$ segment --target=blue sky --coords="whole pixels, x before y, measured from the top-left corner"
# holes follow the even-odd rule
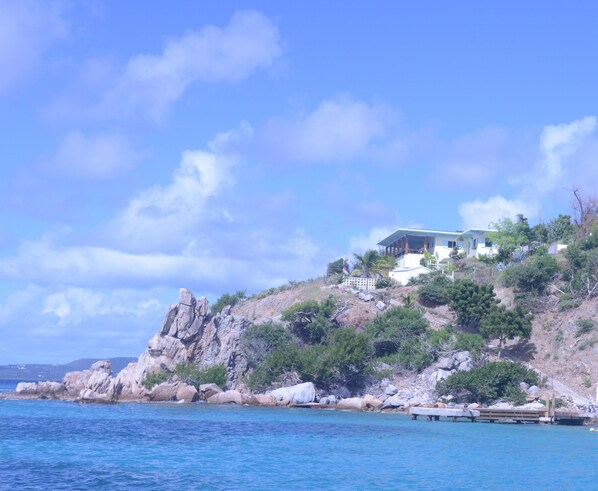
[[[499,2],[342,2],[260,2],[20,1],[0,0],[0,335],[0,364],[22,362],[66,362],[79,357],[138,355],[160,324],[168,305],[176,301],[181,286],[213,300],[222,293],[245,288],[250,293],[289,281],[322,275],[327,262],[371,246],[400,225],[452,230],[487,225],[501,217],[524,213],[533,224],[569,210],[570,190],[575,186],[594,194],[598,183],[596,23],[598,7],[594,2]]]

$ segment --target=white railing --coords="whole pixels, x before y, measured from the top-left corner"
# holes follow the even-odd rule
[[[376,282],[375,278],[351,277],[349,276],[344,279],[343,282],[344,285],[351,286],[361,290],[370,290],[375,289]]]

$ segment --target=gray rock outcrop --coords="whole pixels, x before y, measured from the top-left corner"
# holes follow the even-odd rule
[[[316,392],[314,384],[311,382],[307,382],[288,387],[284,387],[271,391],[270,394],[279,402],[284,400],[288,400],[290,404],[307,404],[315,401],[316,397]]]

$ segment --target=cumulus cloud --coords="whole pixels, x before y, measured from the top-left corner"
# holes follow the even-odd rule
[[[586,117],[566,124],[550,125],[545,127],[540,134],[538,148],[539,157],[527,172],[519,170],[520,174],[509,179],[510,183],[515,189],[514,198],[510,199],[497,195],[486,200],[479,199],[463,203],[458,207],[464,228],[477,227],[484,228],[504,217],[513,219],[519,212],[532,217],[539,213],[546,201],[552,198],[554,194],[574,185],[581,177],[586,176],[595,165],[595,159],[598,155],[596,143],[591,137],[596,128],[596,117]],[[594,163],[587,158],[588,148],[594,156]]]
[[[492,228],[492,224],[497,222],[500,218],[507,218],[514,219],[517,214],[521,213],[527,216],[533,215],[537,209],[522,201],[518,200],[509,200],[500,195],[497,195],[486,200],[476,200],[459,204],[459,211],[464,229],[475,228]]]
[[[564,166],[568,164],[568,159],[573,156],[586,142],[588,138],[596,129],[596,118],[592,116],[583,118],[567,124],[551,125],[544,128],[540,137],[540,148],[543,158],[536,163],[534,174],[529,182],[530,192],[541,195],[550,192],[562,184],[566,171]]]
[[[41,60],[44,53],[54,42],[67,38],[69,34],[69,27],[65,17],[65,2],[59,1],[46,1],[24,0],[17,1],[3,0],[0,3],[0,65],[2,69],[0,73],[0,92],[7,90],[29,73]]]
[[[227,211],[224,203],[210,205],[226,188],[234,185],[233,169],[238,159],[236,155],[227,151],[227,147],[233,140],[245,138],[252,130],[246,125],[242,125],[240,130],[217,136],[208,146],[206,150],[183,151],[182,161],[174,172],[170,183],[165,186],[155,186],[142,192],[131,200],[126,208],[118,212],[116,216],[109,226],[110,233],[121,244],[138,251],[157,250],[174,247],[179,249],[188,245],[203,226],[210,222],[230,220],[230,215]]]
[[[315,110],[307,114],[292,118],[283,119],[279,118],[270,120],[260,135],[260,143],[264,151],[269,154],[273,160],[282,159],[294,162],[340,162],[352,160],[365,154],[374,144],[385,136],[395,117],[392,111],[383,105],[367,103],[353,99],[349,94],[340,94],[333,98],[322,101]]]
[[[399,227],[397,224],[396,226],[386,227],[373,227],[368,233],[350,237],[349,244],[350,252],[362,253],[367,250],[372,249],[377,250],[378,246],[377,247],[378,242],[396,231]]]
[[[281,39],[277,28],[272,21],[259,12],[249,10],[235,12],[228,26],[222,28],[211,25],[205,27],[198,31],[189,31],[179,38],[167,40],[162,53],[156,55],[148,54],[137,55],[129,60],[114,85],[105,94],[98,109],[101,115],[144,114],[156,120],[161,118],[172,103],[178,100],[189,86],[196,82],[205,82],[238,81],[252,74],[255,70],[270,66],[282,53]]]
[[[101,233],[96,234],[92,244],[82,243],[71,230],[66,229],[46,234],[39,239],[22,242],[16,255],[0,259],[0,279],[29,281],[39,284],[58,283],[75,287],[108,287],[115,284],[135,288],[165,285],[172,287],[185,286],[202,291],[221,292],[236,288],[260,289],[291,279],[310,277],[318,273],[319,249],[304,229],[288,220],[288,212],[268,213],[269,206],[286,207],[296,205],[293,194],[282,193],[263,203],[261,208],[249,205],[232,192],[240,158],[231,150],[239,140],[250,137],[252,129],[243,123],[239,129],[219,135],[202,150],[186,151],[168,183],[147,189],[132,198],[126,207],[119,211]]]
[[[134,356],[142,351],[147,340],[158,329],[167,304],[162,298],[165,292],[158,289],[134,290],[118,288],[105,291],[93,289],[53,286],[40,286],[31,284],[17,289],[0,302],[0,334],[4,340],[0,348],[0,357],[4,363],[35,362],[67,362],[81,357]],[[167,292],[167,297],[176,298],[176,291]],[[19,336],[14,335],[14,325],[19,325]],[[48,352],[48,346],[52,346],[52,351]]]
[[[104,134],[88,136],[79,131],[71,131],[64,137],[55,155],[48,164],[51,171],[70,177],[98,179],[112,179],[128,171],[140,155],[130,144],[124,136],[117,134]]]

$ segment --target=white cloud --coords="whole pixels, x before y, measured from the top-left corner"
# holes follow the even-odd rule
[[[366,153],[376,141],[384,137],[396,116],[385,106],[375,104],[371,105],[354,99],[348,94],[341,94],[331,99],[325,100],[311,113],[291,119],[273,119],[267,125],[260,136],[260,143],[273,159],[282,159],[301,162],[341,162],[354,159]]]
[[[230,148],[251,136],[251,128],[243,123],[239,129],[219,135],[205,149],[185,152],[169,183],[147,189],[133,198],[126,207],[118,212],[92,244],[80,243],[69,229],[48,233],[40,239],[23,242],[15,256],[0,259],[0,279],[32,282],[40,284],[57,283],[74,287],[95,287],[116,285],[134,288],[167,285],[173,287],[186,286],[200,291],[221,292],[236,288],[260,289],[291,279],[299,279],[318,275],[319,249],[305,231],[287,220],[288,216],[282,209],[270,214],[269,207],[293,206],[293,196],[275,196],[270,201],[259,199],[262,205],[248,206],[232,192],[239,158]],[[56,296],[55,303],[47,306],[57,314],[69,315],[69,306]]]
[[[158,55],[142,54],[130,59],[114,86],[106,93],[100,105],[99,112],[105,115],[143,113],[156,120],[160,119],[171,104],[180,98],[190,84],[201,82],[237,81],[246,77],[259,68],[269,67],[282,53],[281,42],[277,27],[269,19],[258,11],[236,11],[227,27],[222,28],[211,25],[205,27],[198,31],[190,31],[177,39],[171,39],[166,42],[163,52]]]
[[[158,289],[135,290],[118,288],[107,290],[52,286],[38,286],[30,284],[15,290],[8,296],[0,300],[0,332],[3,342],[0,346],[0,358],[5,363],[30,362],[67,362],[81,357],[134,356],[142,351],[148,339],[159,327],[168,303],[176,298],[176,289],[168,293]],[[166,295],[166,302],[161,298]]]
[[[377,243],[397,230],[400,226],[396,225],[397,226],[385,227],[377,227],[373,228],[366,234],[357,235],[350,238],[349,243],[350,252],[362,253],[370,249],[378,250]]]
[[[486,200],[482,199],[462,203],[458,208],[465,228],[477,227],[484,228],[501,218],[513,218],[520,213],[533,218],[553,196],[555,192],[563,191],[566,187],[570,187],[581,177],[588,174],[590,169],[596,163],[588,164],[587,149],[592,149],[591,153],[597,158],[595,145],[591,137],[596,128],[596,117],[586,117],[566,124],[545,126],[539,138],[539,152],[540,156],[529,170],[518,169],[519,176],[506,177],[516,189],[514,198],[510,199],[497,195]],[[592,182],[584,184],[592,186]]]
[[[58,40],[65,39],[69,33],[69,28],[65,19],[65,3],[60,1],[46,1],[24,0],[15,1],[3,0],[0,4],[0,65],[2,69],[0,73],[0,92],[8,89],[30,72],[41,60],[43,54],[51,44]]]
[[[537,210],[534,206],[518,200],[509,200],[499,195],[497,195],[486,200],[476,200],[469,202],[464,202],[459,205],[459,211],[462,221],[462,225],[464,229],[475,228],[489,228],[501,218],[507,218],[514,219],[517,214],[521,213],[527,216],[533,216]]]
[[[565,174],[564,164],[586,143],[588,138],[594,131],[596,127],[596,117],[586,117],[567,124],[553,125],[545,127],[540,137],[540,147],[543,157],[535,166],[535,172],[530,181],[531,192],[541,195],[552,191],[557,187],[563,184],[563,178]]]
[[[207,150],[184,151],[179,167],[174,172],[170,183],[165,186],[156,186],[142,192],[131,200],[126,208],[120,211],[108,227],[110,232],[118,243],[136,251],[159,250],[174,247],[180,250],[190,244],[202,226],[211,221],[230,221],[230,214],[223,205],[208,206],[224,189],[233,185],[234,181],[232,170],[237,161],[237,156],[227,152],[226,147],[235,140],[247,137],[252,129],[246,125],[242,125],[240,130],[217,136],[209,145]]]
[[[78,131],[71,131],[65,136],[58,149],[56,154],[48,163],[50,170],[70,177],[100,179],[110,179],[127,172],[135,160],[139,159],[139,153],[135,151],[124,136],[117,134],[108,134],[87,136]]]

